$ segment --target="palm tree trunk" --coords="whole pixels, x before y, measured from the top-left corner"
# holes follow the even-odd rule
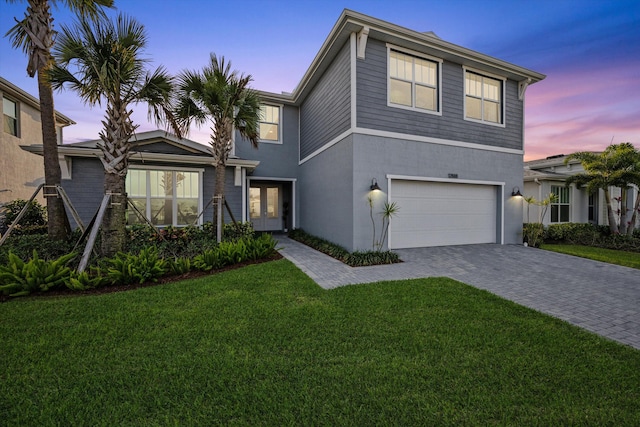
[[[605,188],[604,191],[607,207],[608,220],[611,233],[614,234],[618,234],[619,230],[612,207],[611,203],[611,199],[608,188]]]
[[[218,162],[215,167],[215,181],[214,200],[218,203],[224,203],[224,196],[225,190],[224,186],[225,182],[225,174],[226,168],[224,162]],[[216,229],[218,222],[217,212],[218,213],[217,205],[214,205],[213,218],[214,230]],[[222,217],[220,220],[222,221]]]
[[[109,104],[107,108],[104,130],[100,132],[101,141],[98,145],[102,152],[101,160],[105,171],[104,188],[105,194],[111,194],[111,201],[102,224],[102,250],[103,254],[110,257],[124,250],[126,234],[126,206],[127,200],[125,190],[126,175],[128,170],[129,147],[128,142],[136,127],[132,123],[130,119],[131,111],[127,111],[127,105],[116,102],[116,105]]]
[[[43,75],[44,68],[38,71],[38,82],[41,116],[41,124],[43,143],[43,148],[45,183],[48,186],[61,185],[61,173],[58,155],[58,149],[52,88]],[[48,222],[48,234],[51,239],[61,240],[66,238],[70,229],[63,202],[60,197],[47,197],[46,199]]]
[[[111,194],[110,204],[105,213],[102,226],[102,254],[110,258],[118,252],[124,250],[126,237],[125,216],[126,205],[125,184],[125,178],[117,174],[105,173],[104,188],[105,194]]]
[[[637,219],[637,215],[640,208],[640,188],[636,194],[636,199],[634,205],[632,217],[630,223],[630,224],[627,230],[627,234],[628,236],[632,236],[636,226]]]

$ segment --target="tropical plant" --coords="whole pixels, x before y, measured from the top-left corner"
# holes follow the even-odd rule
[[[257,92],[248,87],[252,79],[251,75],[238,74],[237,70],[231,71],[231,62],[225,62],[224,57],[217,57],[212,52],[209,64],[200,71],[183,70],[179,75],[176,116],[183,128],[188,130],[191,125],[201,126],[210,122],[211,131],[210,149],[216,171],[214,197],[218,199],[218,204],[224,201],[224,188],[226,164],[232,148],[234,129],[244,139],[248,140],[257,149],[259,138],[260,102]],[[218,226],[217,210],[214,209],[213,223]]]
[[[61,184],[61,173],[58,156],[58,143],[56,133],[54,104],[52,88],[46,76],[47,71],[52,67],[53,63],[51,52],[56,33],[53,27],[53,18],[50,11],[50,6],[60,3],[79,15],[88,19],[94,19],[104,14],[103,7],[112,7],[114,0],[27,0],[28,6],[23,19],[16,20],[16,24],[5,34],[10,37],[14,48],[19,48],[28,55],[27,74],[33,78],[37,74],[40,105],[45,181],[46,185],[52,186]],[[48,233],[52,239],[63,239],[67,233],[67,221],[62,199],[55,197],[47,197]],[[12,4],[18,0],[7,0]]]
[[[370,217],[372,222],[373,236],[372,248],[377,251],[381,251],[387,237],[391,218],[398,212],[399,208],[396,202],[388,203],[390,202],[385,202],[383,206],[383,210],[379,213],[382,217],[382,228],[380,232],[380,239],[376,241],[376,226],[373,212],[374,206],[373,198],[370,195],[367,199],[370,210]]]
[[[165,272],[165,263],[164,259],[159,258],[157,250],[151,247],[142,250],[136,255],[120,252],[114,257],[105,261],[105,265],[107,272],[107,276],[112,284],[128,285],[136,282],[140,284],[149,281],[157,281],[159,277],[163,276]]]
[[[172,103],[173,79],[161,66],[150,72],[146,69],[147,60],[142,55],[147,42],[144,26],[134,19],[119,15],[115,21],[103,19],[92,22],[82,19],[73,27],[64,26],[53,51],[58,64],[51,69],[50,76],[53,89],[60,89],[66,86],[79,94],[83,102],[92,106],[106,103],[106,114],[103,122],[104,128],[99,135],[101,141],[98,145],[102,153],[101,160],[105,170],[104,188],[105,194],[111,194],[111,208],[107,210],[102,227],[103,232],[102,245],[103,252],[107,257],[123,250],[125,242],[125,212],[126,208],[125,179],[128,169],[129,141],[137,127],[131,119],[131,104],[148,103],[149,117],[157,123],[165,122],[180,137],[181,131],[172,114]]]
[[[627,196],[628,190],[632,184],[640,185],[640,153],[631,143],[611,144],[601,153],[588,152],[584,151],[569,155],[565,160],[565,164],[574,159],[579,160],[585,172],[571,176],[566,181],[567,185],[574,183],[578,186],[585,186],[588,192],[592,193],[600,189],[604,191],[607,208],[607,215],[610,229],[613,234],[627,234],[632,235],[635,223],[627,223]],[[610,187],[619,187],[621,191],[621,204],[618,218],[617,219],[612,204],[612,198],[610,192]]]
[[[76,253],[70,253],[52,261],[47,261],[39,258],[36,250],[34,248],[31,259],[25,262],[13,253],[9,253],[9,259],[7,265],[0,265],[0,291],[6,295],[15,296],[24,296],[36,291],[46,291],[52,288],[61,286],[68,282],[71,275],[71,270],[67,265],[71,259],[75,257]]]

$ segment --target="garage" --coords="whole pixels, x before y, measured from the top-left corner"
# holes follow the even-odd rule
[[[397,214],[392,218],[389,233],[389,246],[394,249],[433,246],[491,243],[497,243],[497,195],[499,186],[485,183],[470,183],[415,180],[401,180],[393,179],[390,185],[390,201],[397,203],[399,209]]]

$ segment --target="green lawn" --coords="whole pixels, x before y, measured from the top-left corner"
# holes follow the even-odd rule
[[[640,269],[640,253],[600,248],[580,245],[558,244],[543,244],[540,248],[547,250],[595,260],[634,268]]]
[[[378,283],[323,290],[285,259],[198,279],[120,293],[86,297],[18,299],[0,305],[0,425],[23,426],[73,425],[109,426],[202,425],[300,426],[375,425],[640,425],[640,351],[617,344],[453,280],[439,278]]]

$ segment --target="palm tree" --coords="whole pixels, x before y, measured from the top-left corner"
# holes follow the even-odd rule
[[[93,19],[104,14],[102,7],[112,7],[114,0],[66,0],[58,2],[54,0],[27,0],[28,6],[24,18],[16,23],[6,34],[11,37],[13,47],[22,49],[28,56],[27,72],[31,78],[37,74],[40,105],[45,181],[46,186],[60,185],[61,181],[61,171],[59,165],[53,96],[52,88],[46,78],[46,73],[51,67],[53,63],[51,53],[54,37],[56,33],[53,28],[53,19],[50,12],[51,4],[62,3],[71,10],[81,16]],[[54,239],[63,239],[67,233],[67,221],[63,203],[59,197],[47,197],[48,235]],[[18,0],[6,0],[12,4]]]
[[[624,234],[628,232],[627,225],[627,205],[626,200],[627,192],[631,184],[640,184],[640,168],[636,165],[640,164],[640,154],[631,143],[622,143],[609,145],[602,153],[586,152],[579,152],[569,155],[565,160],[565,164],[574,158],[580,161],[585,172],[571,176],[567,180],[567,185],[574,183],[578,186],[586,186],[587,192],[592,193],[600,189],[604,191],[607,208],[609,226],[612,233],[617,234]],[[620,221],[618,225],[612,205],[612,200],[609,187],[618,187],[622,189],[621,196]]]
[[[260,100],[256,92],[248,87],[252,79],[251,75],[243,75],[231,70],[231,62],[225,63],[224,57],[217,58],[213,52],[210,56],[210,62],[201,72],[185,70],[178,77],[177,107],[175,115],[185,130],[193,123],[200,126],[211,121],[211,132],[210,149],[216,170],[214,195],[222,202],[224,195],[225,170],[229,154],[232,148],[234,129],[238,131],[241,137],[247,140],[257,149],[259,137]],[[214,210],[214,225],[218,220],[216,210]]]
[[[149,106],[149,119],[169,124],[180,138],[181,132],[171,113],[172,107],[173,79],[161,66],[150,73],[146,68],[147,60],[141,57],[147,41],[144,26],[134,19],[119,15],[115,21],[104,19],[92,22],[83,19],[74,27],[63,27],[53,51],[57,63],[49,73],[53,89],[60,89],[66,85],[77,93],[85,103],[92,106],[106,103],[106,114],[103,122],[104,128],[99,134],[101,141],[98,145],[102,152],[101,160],[105,170],[104,192],[111,195],[112,206],[107,211],[103,225],[102,250],[108,257],[123,249],[125,238],[125,213],[126,205],[125,180],[128,169],[129,149],[129,140],[138,126],[132,123],[130,105],[145,102]]]

